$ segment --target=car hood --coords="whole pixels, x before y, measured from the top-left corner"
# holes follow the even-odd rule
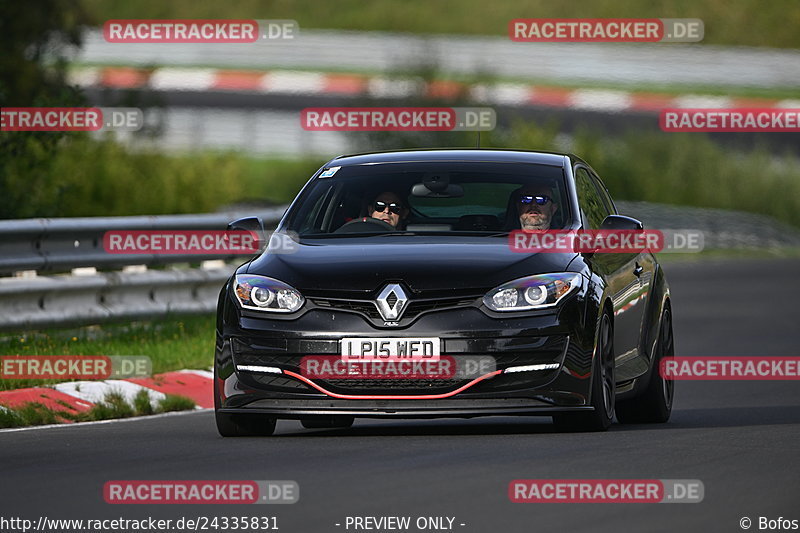
[[[546,253],[520,253],[511,251],[506,237],[464,237],[446,240],[419,236],[400,237],[357,238],[329,240],[303,241],[293,253],[265,253],[245,267],[248,273],[263,275],[284,281],[302,291],[377,291],[387,282],[402,282],[413,291],[460,289],[487,289],[517,278],[535,274],[565,271],[576,254]]]

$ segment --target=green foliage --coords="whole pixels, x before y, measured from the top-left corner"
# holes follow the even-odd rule
[[[67,103],[76,101],[77,93],[67,85],[64,78],[65,68],[64,56],[67,45],[79,45],[81,41],[81,26],[87,23],[88,19],[78,0],[39,0],[35,2],[19,2],[3,0],[0,22],[0,105],[7,106],[55,105],[55,102]]]
[[[536,150],[570,151],[590,163],[604,181],[614,199],[729,209],[765,214],[792,225],[800,226],[798,203],[800,196],[800,161],[793,155],[778,157],[760,146],[747,153],[734,152],[719,145],[703,134],[629,131],[620,137],[604,137],[585,130],[577,132],[567,147],[558,135],[558,128],[554,125],[539,128],[536,124],[519,122],[508,132],[493,132],[484,146]]]
[[[127,418],[135,415],[135,411],[122,394],[118,392],[110,392],[105,397],[103,401],[94,405],[86,415],[85,418],[89,420],[101,420],[117,418]]]
[[[133,407],[136,413],[142,416],[154,414],[154,410],[150,398],[148,391],[142,388],[135,396],[133,400]]]
[[[58,423],[58,418],[55,412],[36,402],[29,402],[16,409],[4,409],[0,410],[0,428],[17,427],[21,427],[35,425],[42,425]]]
[[[9,409],[4,408],[0,410],[0,428],[8,428],[21,427],[26,425],[24,421],[21,417],[16,411]]]
[[[153,410],[147,390],[142,390],[133,398],[133,404],[129,403],[121,393],[114,391],[108,393],[103,400],[87,411],[78,413],[62,410],[51,409],[37,402],[28,402],[17,408],[0,408],[0,428],[11,428],[62,423],[66,421],[73,422],[97,421],[188,410],[194,409],[196,405],[191,399],[176,395],[168,395],[159,401],[157,407]]]
[[[81,135],[62,138],[55,146],[29,134],[18,139],[21,146],[18,157],[0,159],[0,218],[8,218],[169,214],[207,212],[241,200],[256,200],[278,203],[288,202],[322,162],[317,160],[288,161],[256,160],[234,153],[205,153],[173,156],[154,152],[133,152],[110,140],[94,140]]]
[[[159,412],[170,412],[188,410],[194,409],[196,405],[193,400],[179,395],[166,395],[168,396],[159,402]]]

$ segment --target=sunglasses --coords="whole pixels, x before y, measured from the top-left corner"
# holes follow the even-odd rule
[[[545,205],[553,200],[550,197],[545,195],[531,196],[524,195],[520,197],[520,203],[527,205],[532,203],[536,203],[538,205]]]
[[[373,211],[381,213],[385,211],[387,207],[391,213],[399,215],[403,209],[402,205],[395,203],[388,204],[385,202],[380,201],[376,201],[373,205]]]

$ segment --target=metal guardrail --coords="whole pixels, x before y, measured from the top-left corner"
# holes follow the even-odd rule
[[[151,254],[110,254],[103,249],[103,234],[111,230],[225,230],[228,223],[238,218],[256,215],[261,216],[267,228],[274,228],[285,210],[285,206],[271,209],[246,212],[156,216],[141,216],[0,220],[0,274],[31,270],[39,272],[63,271],[81,267],[116,268],[128,265],[164,265],[172,263],[195,262],[211,259],[233,260],[236,255],[202,254],[169,255]]]
[[[103,249],[103,233],[112,230],[223,230],[235,219],[256,215],[262,218],[266,229],[274,228],[286,208],[280,207],[246,212],[187,215],[6,220],[0,221],[0,273],[7,277],[0,277],[0,330],[19,330],[94,324],[115,321],[159,318],[172,314],[213,312],[220,287],[235,269],[224,261],[244,262],[249,256],[201,254],[110,254]],[[148,266],[166,266],[178,263],[196,263],[222,259],[205,268],[171,268],[148,270]],[[95,267],[89,273],[80,275],[55,274],[83,267]],[[96,272],[138,264],[136,271]],[[8,276],[13,273],[26,275]]]
[[[150,271],[136,273],[114,272],[83,276],[57,276],[26,278],[0,278],[0,330],[22,330],[46,327],[76,326],[126,320],[140,320],[158,318],[173,314],[190,314],[214,311],[219,290],[235,268],[227,265],[223,268],[210,270],[197,269]]]

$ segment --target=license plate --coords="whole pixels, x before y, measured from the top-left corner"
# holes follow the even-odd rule
[[[440,361],[441,342],[439,338],[432,337],[414,338],[359,338],[342,338],[341,343],[341,356],[343,360],[352,361]]]

